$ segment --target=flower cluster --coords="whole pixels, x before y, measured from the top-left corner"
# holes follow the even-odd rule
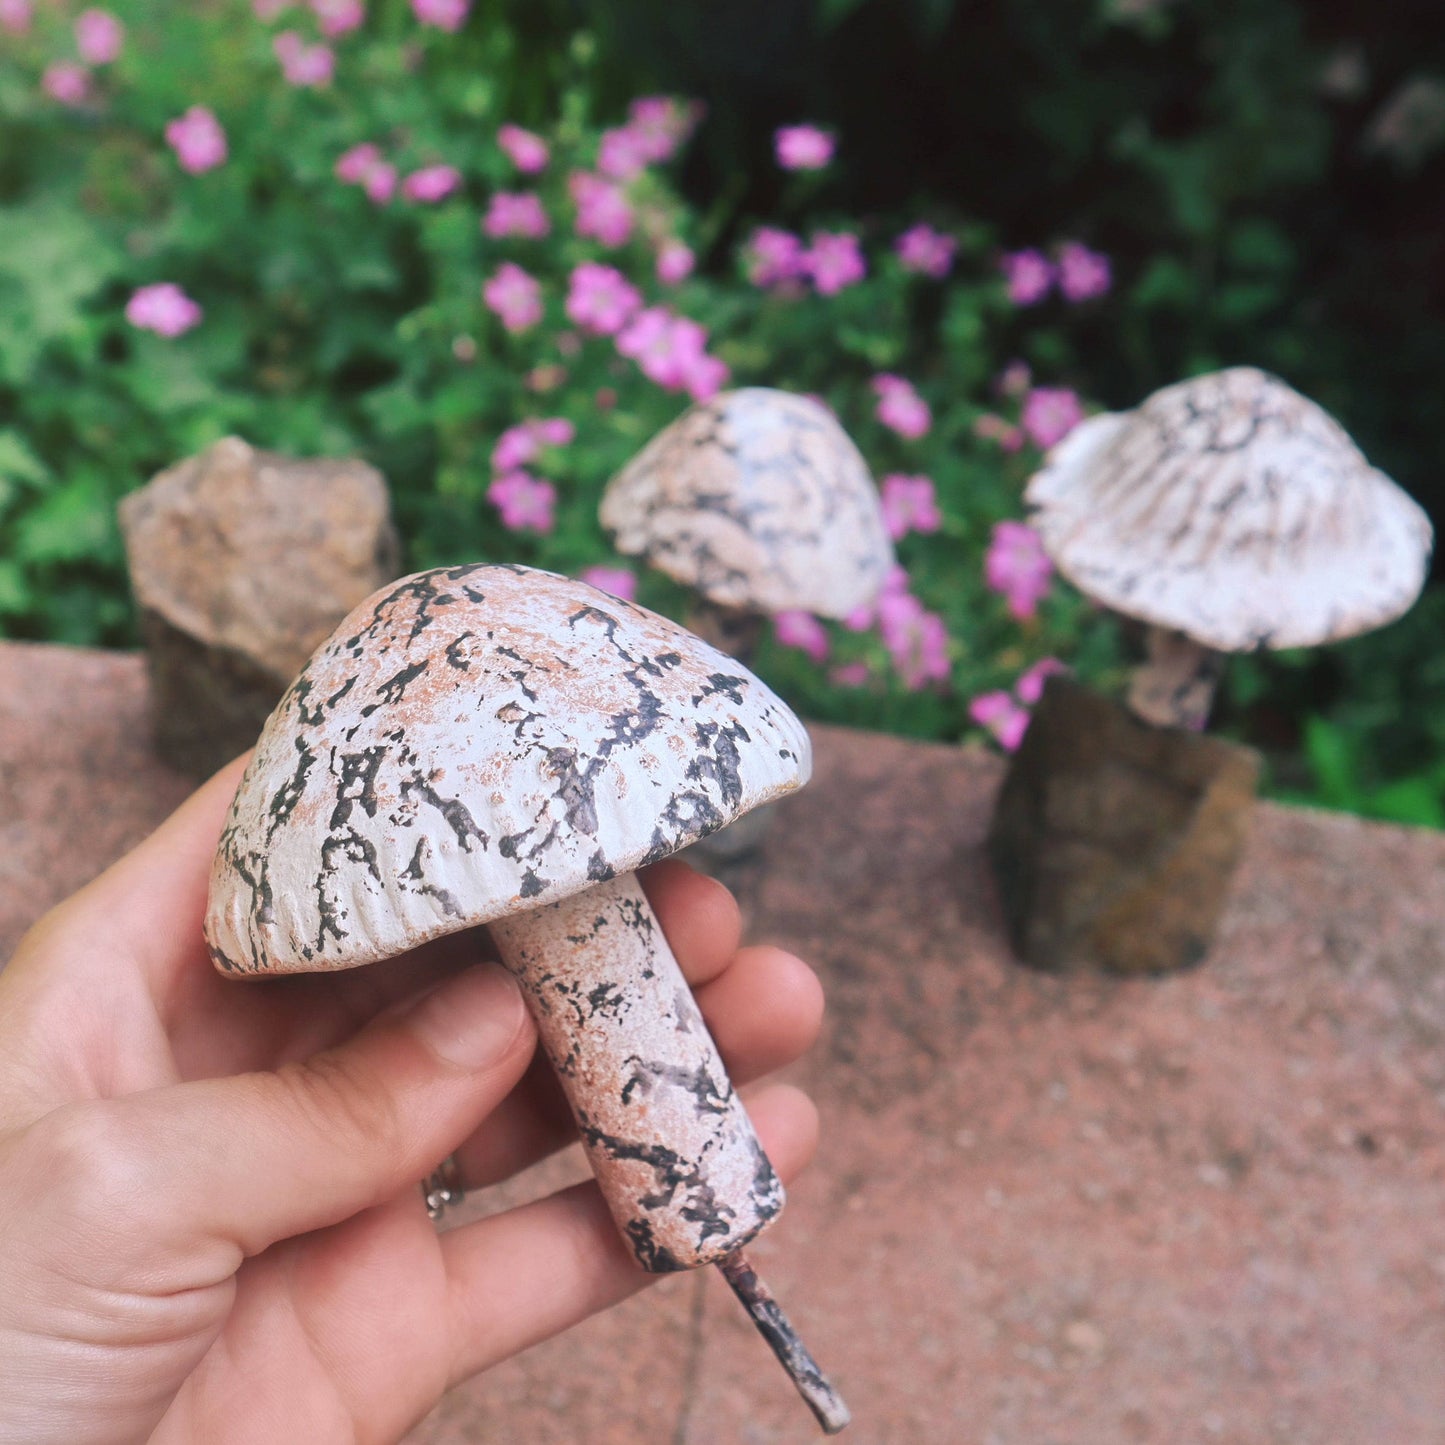
[[[228,150],[226,135],[215,115],[209,108],[194,105],[182,115],[168,123],[165,129],[165,139],[174,151],[181,168],[191,174],[201,174],[221,166],[227,160]]]
[[[1000,261],[1010,300],[1017,306],[1033,306],[1044,300],[1056,286],[1066,301],[1078,303],[1106,295],[1112,286],[1112,270],[1108,257],[1075,241],[1068,241],[1059,246],[1052,260],[1039,249],[1031,248],[1004,254]]]
[[[997,380],[992,400],[972,395],[985,330],[1000,318],[998,277],[965,246],[976,233],[942,214],[857,225],[803,209],[841,153],[837,136],[814,123],[780,127],[772,139],[795,230],[753,217],[730,258],[718,257],[716,231],[691,213],[655,168],[674,158],[702,118],[700,106],[665,96],[642,96],[605,129],[575,118],[530,130],[496,113],[478,145],[447,142],[484,115],[481,87],[464,106],[438,85],[438,125],[422,124],[370,94],[383,52],[409,74],[461,63],[455,33],[495,22],[467,0],[410,0],[410,21],[361,0],[248,0],[267,29],[251,48],[247,84],[271,85],[283,113],[319,122],[286,142],[239,127],[238,88],[203,84],[139,122],[166,163],[158,206],[173,207],[158,249],[122,254],[122,287],[96,290],[93,308],[120,294],[137,364],[156,352],[135,330],[176,341],[215,316],[235,325],[237,276],[169,239],[232,186],[255,204],[258,283],[245,293],[259,320],[287,322],[319,293],[308,325],[341,362],[309,374],[358,373],[373,380],[339,383],[337,414],[359,429],[358,446],[386,444],[389,425],[435,426],[425,446],[430,475],[398,479],[398,488],[436,488],[435,507],[412,509],[451,544],[502,556],[510,544],[541,565],[571,569],[618,597],[635,597],[640,577],[604,551],[593,520],[594,489],[688,401],[704,402],[738,379],[810,394],[836,412],[877,474],[881,520],[902,557],[874,602],[837,624],[797,610],[773,618],[769,666],[786,650],[803,688],[856,689],[863,716],[874,698],[921,692],[958,735],[975,721],[1011,747],[1026,724],[1033,673],[992,694],[1000,664],[1016,668],[1017,645],[999,633],[1025,625],[1030,655],[1066,646],[1066,600],[1041,608],[1053,570],[1023,521],[998,521],[983,559],[967,549],[995,519],[1017,512],[1025,472],[1085,416],[1076,393],[1013,362]],[[133,78],[102,73],[131,43],[110,12],[87,9],[62,37],[41,83],[51,99],[88,110],[83,126],[50,111],[52,121],[88,135],[122,118]],[[1003,257],[1008,289],[1018,305],[1103,296],[1110,286],[1108,259],[1075,241]],[[318,227],[354,226],[357,265],[337,267],[332,246],[308,270],[296,219],[287,220],[285,266],[266,259],[267,186]],[[220,328],[210,344],[182,343],[200,373],[238,352]],[[24,32],[37,22],[34,0],[0,0],[0,30]],[[903,317],[940,333],[933,352],[897,331]],[[282,407],[267,413],[275,445],[289,444]],[[273,366],[266,384],[285,387],[289,366]],[[298,278],[286,288],[266,285],[275,273]],[[411,25],[404,47],[395,47],[396,24]],[[965,351],[953,369],[943,343]],[[367,200],[379,211],[356,225]],[[214,245],[215,225],[194,227]]]
[[[798,291],[808,282],[821,296],[832,296],[865,279],[867,267],[858,236],[851,232],[816,231],[806,246],[799,235],[774,227],[759,227],[752,234],[744,250],[744,268],[749,280],[756,286]]]
[[[541,455],[545,447],[565,447],[575,439],[575,428],[566,418],[553,417],[530,420],[509,428],[498,438],[491,455],[493,479],[486,492],[487,500],[496,508],[503,526],[509,530],[546,534],[555,526],[556,488],[552,483],[524,469]]]
[[[927,434],[932,425],[931,409],[911,383],[904,378],[893,374],[883,373],[873,378],[872,387],[877,397],[876,416],[881,423],[904,438],[917,439]]]
[[[1054,568],[1037,533],[1026,523],[1007,520],[995,524],[984,562],[984,574],[987,587],[1005,598],[1010,614],[1018,621],[1028,621],[1036,616],[1039,602],[1049,592]]]

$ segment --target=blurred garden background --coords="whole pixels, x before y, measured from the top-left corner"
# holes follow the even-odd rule
[[[159,469],[232,432],[281,453],[364,456],[388,477],[410,565],[512,559],[588,576],[679,616],[682,595],[611,553],[595,515],[605,480],[681,408],[728,385],[765,384],[821,395],[856,439],[879,479],[901,566],[879,606],[840,625],[785,615],[764,644],[757,668],[808,716],[928,737],[1014,743],[1051,658],[1104,685],[1116,684],[1138,641],[1053,576],[1023,525],[1022,485],[1046,448],[1089,410],[1129,406],[1183,374],[1248,362],[1276,371],[1338,416],[1374,462],[1445,520],[1445,16],[1437,0],[875,0],[249,0],[0,0],[0,635],[122,647],[137,642],[114,506]],[[1445,827],[1445,584],[1438,579],[1403,622],[1331,650],[1234,660],[1227,673],[1216,725],[1265,751],[1275,796]]]

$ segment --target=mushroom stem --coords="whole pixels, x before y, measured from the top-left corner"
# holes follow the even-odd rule
[[[616,1223],[638,1263],[651,1272],[666,1272],[718,1262],[825,1428],[847,1415],[768,1293],[737,1252],[782,1210],[784,1193],[734,1090],[690,990],[636,877],[628,874],[549,904],[489,924],[503,960],[520,981],[536,1020],[541,1041],[562,1083],[594,1172]]]
[[[846,1404],[823,1373],[743,1251],[739,1248],[718,1261],[718,1268],[793,1381],[826,1435],[837,1435],[851,1422],[851,1414]]]
[[[688,629],[722,652],[746,664],[755,652],[762,631],[763,617],[756,612],[725,606],[700,598],[689,612],[687,619]]]
[[[1146,661],[1135,670],[1128,694],[1128,706],[1138,717],[1154,725],[1201,732],[1206,725],[1225,656],[1179,632],[1151,625],[1146,632]]]

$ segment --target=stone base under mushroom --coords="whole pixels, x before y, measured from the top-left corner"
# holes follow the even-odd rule
[[[1260,758],[1251,751],[1214,738],[1142,723],[1120,705],[1061,677],[1051,678],[1002,788],[987,842],[1009,936],[1020,959],[1051,971],[1091,965],[1118,973],[1162,973],[1192,966],[1207,952],[1240,853],[1255,794]]]

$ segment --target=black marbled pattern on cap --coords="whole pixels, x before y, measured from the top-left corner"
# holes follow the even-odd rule
[[[1155,392],[1136,411],[1090,417],[1052,450],[1026,491],[1034,525],[1059,569],[1085,593],[1117,612],[1184,633],[1201,644],[1225,652],[1313,645],[1369,631],[1408,610],[1424,583],[1433,536],[1427,516],[1409,496],[1367,461],[1342,428],[1322,408],[1263,371],[1242,366],[1196,378]]]
[[[838,619],[874,601],[894,560],[876,489],[861,454],[832,414],[816,400],[773,389],[749,388],[725,393],[694,407],[656,436],[608,485],[599,514],[620,552],[639,556],[720,607],[767,614],[798,609]]]
[[[570,579],[522,567],[474,565],[423,572],[391,585],[361,604],[315,654],[268,721],[231,808],[212,875],[206,932],[218,967],[247,974],[345,968],[394,955],[429,938],[549,901],[667,855],[808,780],[809,742],[800,721],[751,673],[668,620]]]

